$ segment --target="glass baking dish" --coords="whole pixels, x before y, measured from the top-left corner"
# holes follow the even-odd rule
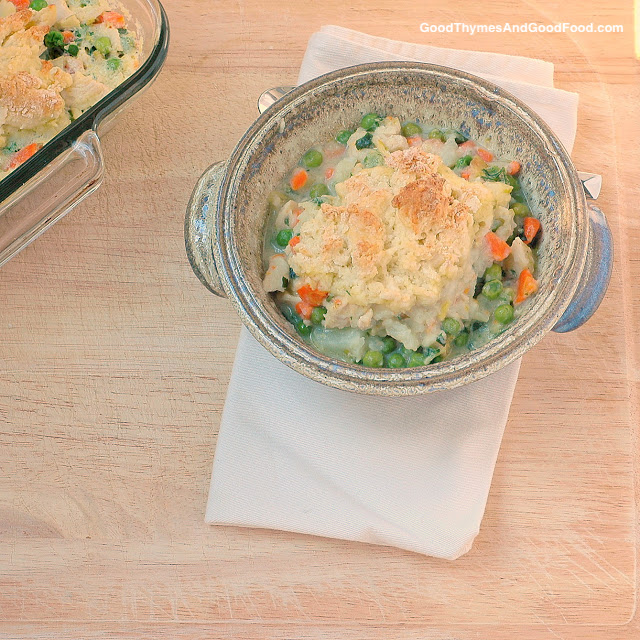
[[[169,40],[169,25],[165,11],[158,0],[120,0],[120,4],[130,12],[137,32],[142,38],[141,64],[137,71],[68,126],[29,159],[0,181],[0,267],[4,264],[100,186],[104,175],[104,167],[99,135],[104,135],[117,115],[147,88],[158,74],[166,58]]]

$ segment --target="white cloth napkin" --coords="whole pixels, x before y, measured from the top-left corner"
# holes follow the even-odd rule
[[[520,364],[519,360],[485,379],[458,389],[408,398],[380,398],[339,391],[312,381],[289,369],[265,350],[243,329],[241,334],[219,432],[206,515],[207,523],[269,528],[393,546],[451,560],[467,552],[479,530]],[[365,62],[389,60],[417,60],[455,67],[488,78],[524,100],[551,125],[568,149],[572,148],[577,122],[577,95],[553,88],[553,66],[548,62],[498,54],[450,50],[387,40],[329,25],[311,37],[298,79],[302,82],[334,69]]]

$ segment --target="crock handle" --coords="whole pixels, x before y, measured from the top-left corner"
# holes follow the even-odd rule
[[[579,327],[591,318],[602,302],[610,280],[612,269],[614,252],[612,235],[604,213],[597,207],[589,204],[590,214],[590,228],[587,261],[584,269],[582,282],[568,307],[558,322],[553,328],[554,332],[563,333],[571,331]]]
[[[218,195],[222,181],[226,171],[227,163],[223,161],[212,165],[202,174],[194,190],[187,208],[184,231],[186,251],[193,271],[206,288],[218,296],[226,297],[215,263],[213,253],[213,246],[217,241],[213,227],[214,216],[211,209],[217,206]]]
[[[265,91],[261,94],[258,100],[258,110],[262,115],[270,106],[281,98],[295,87],[290,86],[278,86]]]

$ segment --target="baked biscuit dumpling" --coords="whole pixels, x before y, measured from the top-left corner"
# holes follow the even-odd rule
[[[337,195],[335,204],[323,203],[314,215],[305,218],[294,228],[300,239],[295,247],[287,249],[289,264],[298,277],[330,293],[324,325],[328,328],[355,327],[397,333],[399,320],[412,329],[402,332],[403,343],[410,349],[433,340],[432,334],[448,307],[465,299],[470,308],[475,280],[473,245],[486,231],[487,213],[494,205],[491,191],[480,184],[452,182],[439,157],[416,147],[389,153],[384,165],[361,170],[335,187]],[[414,324],[423,327],[419,334],[410,327]]]

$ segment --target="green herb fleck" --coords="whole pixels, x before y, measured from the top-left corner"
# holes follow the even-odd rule
[[[372,147],[372,133],[367,133],[355,142],[355,147],[359,150]]]
[[[489,167],[482,170],[482,176],[486,181],[501,182],[508,183],[506,171],[503,167]]]

